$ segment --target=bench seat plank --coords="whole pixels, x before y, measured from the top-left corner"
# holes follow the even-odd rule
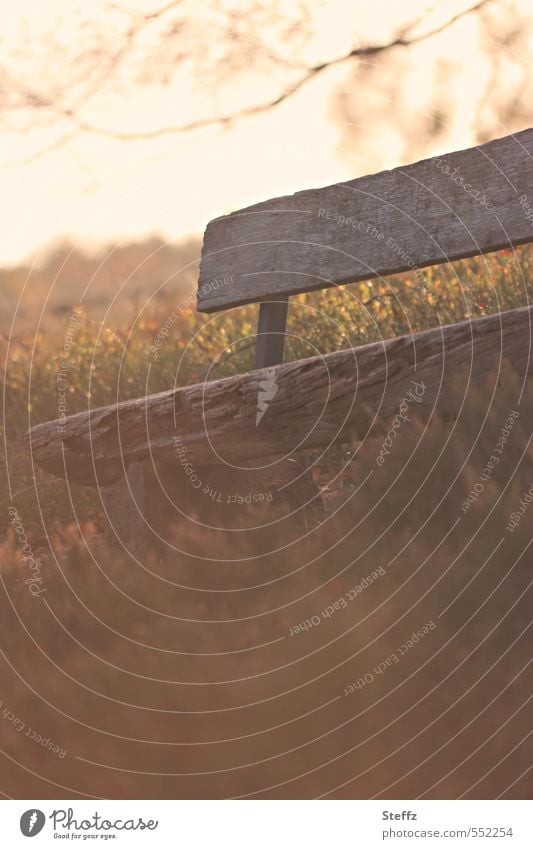
[[[443,417],[456,415],[459,400],[477,386],[486,387],[486,380],[500,381],[507,369],[514,369],[522,379],[531,371],[531,323],[533,307],[527,307],[332,353],[206,383],[189,386],[77,414],[57,422],[47,422],[33,427],[28,436],[34,462],[50,472],[80,484],[106,486],[123,477],[125,467],[149,458],[177,463],[184,457],[194,466],[230,463],[239,466],[253,465],[259,458],[295,452],[301,448],[322,447],[340,439],[364,439],[398,412],[398,407],[414,379],[425,387],[417,410],[436,408]],[[274,380],[277,390],[261,417],[256,416],[262,384]]]

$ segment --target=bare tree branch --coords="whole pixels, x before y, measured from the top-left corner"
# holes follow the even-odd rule
[[[57,110],[59,115],[72,121],[80,131],[92,133],[112,139],[124,141],[129,140],[147,140],[170,134],[182,133],[210,126],[228,126],[238,119],[252,116],[274,108],[294,95],[315,77],[327,69],[354,59],[372,57],[395,48],[410,47],[441,33],[459,20],[481,9],[494,0],[480,0],[475,5],[455,15],[438,26],[419,35],[409,36],[409,32],[414,29],[418,21],[405,28],[395,37],[385,44],[356,47],[345,54],[307,68],[304,74],[292,85],[273,98],[225,115],[199,119],[182,124],[142,131],[117,131],[96,125],[82,118],[73,110]],[[169,3],[163,10],[170,8],[176,3]]]
[[[24,164],[29,164],[71,140],[80,131],[119,141],[137,141],[153,139],[168,135],[188,132],[212,126],[230,126],[237,120],[259,114],[274,108],[293,96],[315,78],[329,68],[354,60],[374,57],[396,48],[405,48],[415,45],[441,33],[461,19],[478,11],[494,0],[480,0],[472,6],[455,15],[436,27],[416,35],[411,34],[421,22],[422,17],[405,26],[396,36],[384,44],[355,47],[345,54],[305,68],[300,78],[273,98],[224,115],[202,118],[180,124],[139,131],[123,131],[110,129],[90,122],[79,114],[79,109],[97,93],[103,75],[108,76],[125,57],[140,31],[148,24],[180,5],[183,0],[172,0],[154,11],[146,14],[132,12],[111,1],[107,5],[114,10],[127,14],[132,22],[125,32],[123,42],[109,58],[89,93],[70,106],[61,106],[31,91],[22,90],[27,106],[50,113],[61,119],[66,119],[73,125],[73,129],[65,133],[31,157],[24,160]]]
[[[9,169],[15,166],[22,165],[30,165],[57,149],[59,149],[77,136],[78,131],[75,129],[69,131],[58,137],[52,142],[39,150],[35,153],[27,157],[19,159],[14,162],[0,165],[1,170]]]

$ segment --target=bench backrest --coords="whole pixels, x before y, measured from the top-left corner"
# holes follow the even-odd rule
[[[249,303],[261,302],[256,351],[256,368],[282,363],[288,301],[290,295],[379,277],[520,245],[533,240],[533,128],[482,145],[347,182],[273,199],[213,220],[206,229],[201,260],[197,307],[199,311],[212,312]]]

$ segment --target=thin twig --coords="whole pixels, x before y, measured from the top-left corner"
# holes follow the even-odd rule
[[[395,48],[409,47],[441,33],[461,19],[479,10],[493,0],[480,0],[476,4],[452,17],[438,26],[419,35],[409,37],[408,33],[416,26],[417,22],[406,27],[395,37],[385,44],[356,47],[343,55],[309,67],[297,81],[275,97],[232,113],[194,120],[186,123],[142,131],[119,131],[106,128],[85,120],[72,108],[62,108],[47,104],[47,108],[56,113],[58,117],[68,119],[74,124],[78,131],[90,133],[118,141],[148,140],[171,134],[183,133],[212,126],[229,126],[236,120],[256,115],[276,107],[294,95],[313,79],[327,69],[354,59],[373,57]],[[178,3],[171,2],[145,18],[146,22],[164,13]]]

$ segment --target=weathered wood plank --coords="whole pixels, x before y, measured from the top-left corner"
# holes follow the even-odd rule
[[[303,191],[261,203],[211,221],[205,232],[198,293],[198,310],[209,312],[281,294],[291,294],[364,280],[519,245],[533,240],[533,193],[533,129],[529,129],[476,147],[421,161],[411,165],[319,189]]]
[[[340,439],[364,439],[395,414],[413,379],[426,387],[417,410],[436,408],[442,416],[455,415],[458,397],[465,396],[488,377],[501,378],[509,368],[524,376],[531,371],[531,323],[533,308],[528,307],[333,353],[323,357],[315,357],[208,383],[185,387],[71,416],[61,422],[63,430],[58,432],[58,422],[43,423],[31,429],[29,436],[34,462],[55,474],[78,483],[92,485],[107,485],[123,475],[123,466],[147,458],[185,469],[188,463],[193,473],[199,465],[233,464],[242,467],[256,465],[259,458],[296,452],[300,448],[320,447]],[[269,380],[275,382],[276,392],[268,392],[266,410],[256,425],[258,404]]]

